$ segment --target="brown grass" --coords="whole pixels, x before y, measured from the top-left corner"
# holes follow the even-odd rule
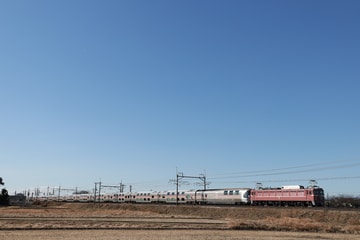
[[[12,220],[1,219],[1,228],[39,229],[56,229],[76,227],[83,229],[201,229],[215,230],[213,229],[282,231],[291,232],[335,233],[360,234],[360,210],[344,210],[321,208],[290,208],[268,207],[224,207],[202,206],[146,205],[113,204],[49,204],[22,208],[16,207],[0,208],[0,218],[11,218]],[[60,221],[63,218],[72,218],[71,222],[67,221]],[[54,220],[46,221],[49,217],[55,218]],[[28,221],[30,217],[35,218],[32,222]]]

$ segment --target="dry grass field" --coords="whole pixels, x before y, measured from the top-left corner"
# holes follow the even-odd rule
[[[268,207],[228,207],[194,206],[145,205],[111,204],[53,204],[24,207],[0,207],[0,239],[50,239],[54,240],[67,239],[104,239],[108,240],[117,239],[196,239],[200,240],[207,239],[350,239],[360,239],[360,212],[356,210],[345,210],[321,208],[290,208]]]

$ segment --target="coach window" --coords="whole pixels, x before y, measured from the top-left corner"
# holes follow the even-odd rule
[[[233,191],[229,191],[229,195],[233,195]]]
[[[235,195],[239,195],[239,190],[236,190],[235,193]]]
[[[228,195],[228,191],[224,191],[224,195]]]

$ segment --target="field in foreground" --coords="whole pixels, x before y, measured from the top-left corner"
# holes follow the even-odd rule
[[[80,204],[50,204],[46,205],[27,207],[6,207],[0,208],[0,239],[51,239],[55,240],[66,239],[122,239],[184,239],[239,239],[296,239],[302,238],[309,239],[360,239],[360,212],[356,210],[343,210],[318,208],[235,207],[186,206],[152,205]]]
[[[254,231],[236,231],[202,230],[193,230],[189,231],[177,230],[73,230],[69,231],[53,230],[33,231],[35,230],[26,230],[24,231],[0,231],[0,239],[21,240],[77,240],[81,239],[94,240],[128,240],[132,239],[151,240],[185,240],[189,239],[206,240],[238,240],[236,239],[249,240],[265,239],[272,240],[297,240],[301,239],[314,240],[352,240],[359,239],[359,236],[355,236],[343,234],[317,233],[280,232]]]

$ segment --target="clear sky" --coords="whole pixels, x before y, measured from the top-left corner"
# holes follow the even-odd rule
[[[36,187],[57,186],[91,189],[96,181],[100,180],[106,184],[116,184],[121,181],[135,190],[167,189],[176,188],[167,181],[176,177],[176,170],[194,176],[205,173],[212,187],[254,187],[257,182],[262,182],[264,186],[307,185],[309,179],[315,179],[330,194],[345,194],[360,195],[360,1],[235,1],[188,0],[182,1],[164,0],[92,1],[2,0],[0,7],[0,174],[10,192]],[[180,188],[200,188],[192,182]]]

